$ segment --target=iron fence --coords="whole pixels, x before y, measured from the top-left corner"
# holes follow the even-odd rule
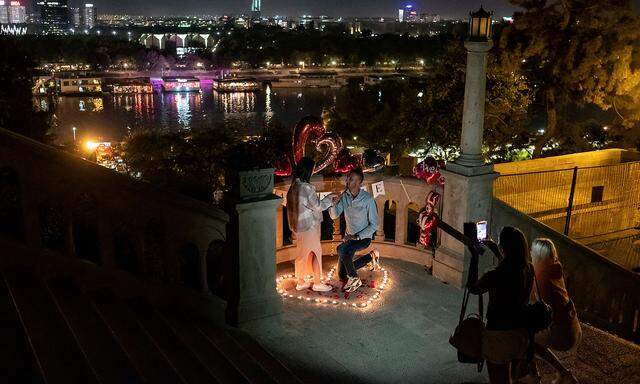
[[[581,168],[577,168],[506,175],[498,177],[494,184],[494,196],[507,204],[545,224],[557,231],[586,244],[595,247],[604,255],[625,254],[624,258],[617,261],[631,269],[640,266],[640,245],[633,236],[629,237],[629,232],[640,227],[640,162],[630,162],[616,165]]]

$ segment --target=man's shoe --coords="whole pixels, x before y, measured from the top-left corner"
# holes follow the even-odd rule
[[[380,265],[379,261],[380,255],[379,250],[375,249],[370,252],[371,258],[371,262],[369,263],[370,267],[370,271],[374,271],[380,269]]]
[[[311,287],[311,282],[306,282],[303,284],[297,284],[296,286],[296,290],[299,291],[305,290]]]
[[[348,292],[355,292],[358,288],[362,286],[362,282],[359,277],[349,277],[349,281],[345,287],[345,291]]]
[[[320,292],[328,292],[332,290],[334,288],[330,285],[329,285],[321,283],[322,284],[313,284],[312,289],[313,291]]]

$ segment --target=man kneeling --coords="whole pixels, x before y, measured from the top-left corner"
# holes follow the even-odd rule
[[[372,269],[378,268],[379,253],[374,251],[359,258],[354,262],[353,258],[356,252],[365,249],[370,245],[378,224],[378,218],[376,205],[371,193],[361,189],[364,177],[362,170],[358,168],[350,171],[347,177],[346,189],[334,205],[328,209],[332,219],[337,219],[344,211],[346,224],[346,231],[342,243],[337,248],[339,259],[339,278],[344,281],[348,277],[347,281],[342,290],[348,292],[353,292],[363,285],[357,274],[357,270],[370,263]]]

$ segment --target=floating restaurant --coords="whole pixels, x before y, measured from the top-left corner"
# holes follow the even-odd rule
[[[190,76],[186,76],[184,77],[162,77],[162,90],[165,92],[198,92],[201,90],[200,81],[198,78]]]

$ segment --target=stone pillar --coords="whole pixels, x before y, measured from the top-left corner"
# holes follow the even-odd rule
[[[407,238],[407,208],[409,202],[402,198],[396,202],[396,224],[395,243],[401,245],[405,245]]]
[[[384,241],[385,237],[384,230],[384,212],[385,200],[381,199],[376,202],[377,206],[378,220],[379,220],[378,225],[378,227],[375,234],[377,242],[378,241]]]
[[[236,204],[237,219],[235,231],[237,253],[235,295],[236,299],[230,303],[230,319],[232,323],[240,324],[244,322],[282,313],[281,299],[276,292],[276,232],[274,216],[278,207],[281,203],[281,198],[275,195],[271,195],[263,198],[241,201]]]
[[[461,138],[461,156],[453,163],[448,164],[443,173],[446,183],[444,190],[442,220],[462,232],[464,223],[486,220],[490,229],[491,210],[493,199],[493,182],[498,175],[493,170],[493,165],[489,164],[485,165],[482,153],[486,79],[486,56],[492,45],[491,41],[485,42],[466,42],[464,46],[468,49],[462,133]],[[466,280],[471,255],[464,245],[443,232],[441,246],[435,254],[433,262],[433,276],[458,287],[462,287]],[[488,254],[480,259],[480,273],[484,272],[492,264],[492,259]]]
[[[468,51],[465,84],[465,90],[461,142],[461,155],[456,161],[457,164],[468,166],[482,166],[484,162],[482,154],[482,147],[486,86],[486,60],[487,54],[493,45],[491,41],[483,42],[473,42],[469,41],[464,44]]]
[[[337,219],[333,220],[333,240],[335,241],[339,241],[342,239],[340,225],[340,218],[338,217]]]
[[[493,171],[493,166],[484,167],[487,173],[473,176],[458,173],[450,169],[443,171],[446,182],[444,190],[442,220],[463,233],[463,223],[486,220],[490,228],[491,213],[493,198],[493,183],[498,174]],[[458,287],[462,286],[466,280],[471,255],[464,245],[442,231],[441,246],[435,253],[433,263],[433,275],[439,279]],[[489,252],[480,258],[480,272],[487,270],[491,265],[492,260],[491,253]]]

